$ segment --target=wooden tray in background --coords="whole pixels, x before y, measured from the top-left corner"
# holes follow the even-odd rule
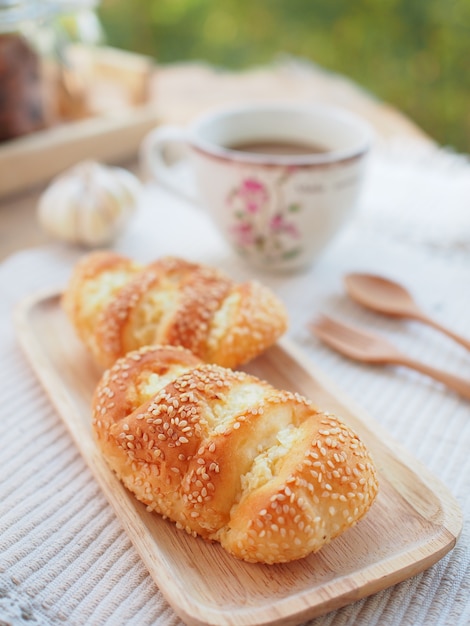
[[[323,377],[290,342],[283,340],[252,362],[247,370],[279,387],[302,393],[326,410],[339,414],[356,430],[369,446],[379,470],[380,490],[378,498],[365,518],[316,554],[289,564],[266,566],[240,562],[228,555],[222,548],[191,537],[157,515],[149,513],[122,485],[108,468],[93,442],[90,420],[90,399],[100,374],[73,333],[60,307],[58,294],[33,297],[22,303],[16,313],[16,326],[20,341],[35,371],[62,417],[83,456],[159,588],[181,619],[190,625],[247,626],[281,624],[297,624],[395,584],[427,568],[444,556],[454,545],[461,529],[462,519],[458,505],[442,484],[385,433],[372,419],[356,408]]]
[[[98,48],[91,51],[77,44],[70,52],[77,69],[87,68],[87,79],[90,83],[87,94],[88,112],[84,117],[61,122],[57,125],[0,144],[0,197],[24,191],[37,185],[48,183],[51,178],[82,160],[89,159],[98,160],[113,164],[119,164],[134,157],[144,136],[159,123],[160,117],[155,100],[151,96],[151,83],[156,70],[154,65],[148,57],[109,47]]]

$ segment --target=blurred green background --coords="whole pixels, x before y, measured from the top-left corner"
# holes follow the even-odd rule
[[[214,65],[231,69],[242,69],[271,62],[284,53],[314,62],[328,70],[346,75],[378,97],[400,109],[437,141],[460,152],[470,153],[470,0],[154,0],[103,0],[99,12],[109,45],[150,55],[162,63],[193,60],[206,61]]]

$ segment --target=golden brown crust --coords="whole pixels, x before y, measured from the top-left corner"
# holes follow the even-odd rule
[[[154,343],[183,346],[205,359],[207,352],[206,346],[210,323],[213,315],[230,291],[232,282],[215,270],[174,258],[164,258],[147,266],[117,293],[101,315],[96,328],[97,341],[109,364],[124,354],[143,345]],[[166,301],[159,307],[152,299],[154,294],[164,294]],[[146,309],[150,311],[145,318]],[[148,328],[146,335],[144,327]]]
[[[96,355],[96,348],[94,338],[96,321],[109,300],[141,267],[130,259],[108,251],[97,251],[82,257],[76,265],[68,286],[62,297],[62,305],[64,309],[80,337],[91,351]],[[108,281],[109,277],[114,277],[114,280]],[[108,285],[99,285],[107,281]],[[93,299],[93,305],[88,303]]]
[[[364,445],[352,431],[336,417],[317,411],[307,400],[296,394],[277,390],[267,383],[247,374],[204,363],[185,349],[166,346],[140,349],[119,360],[104,375],[95,393],[93,404],[93,426],[98,444],[110,465],[127,487],[152,510],[172,519],[178,527],[208,540],[219,541],[226,550],[238,558],[253,562],[276,563],[301,558],[314,551],[357,522],[369,509],[377,493],[377,479],[373,463]]]
[[[226,367],[233,368],[250,360],[274,343],[277,338],[283,334],[286,328],[286,319],[275,295],[266,287],[255,281],[251,281],[234,286],[231,293],[232,301],[229,314],[230,322],[225,325],[225,332],[219,335],[216,342],[209,342],[207,352],[204,360],[220,364]]]
[[[207,362],[212,362],[228,367],[235,367],[255,357],[275,342],[287,327],[286,311],[282,304],[270,290],[253,281],[237,284],[216,269],[176,258],[166,257],[144,267],[114,253],[100,252],[84,257],[74,272],[63,299],[64,307],[81,338],[101,365],[107,367],[130,350],[153,344],[177,345],[187,348]]]

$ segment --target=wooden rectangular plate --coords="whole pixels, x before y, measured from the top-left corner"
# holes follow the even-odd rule
[[[135,156],[145,135],[161,122],[158,102],[150,98],[152,76],[156,71],[150,58],[135,53],[104,46],[91,49],[87,46],[76,44],[67,47],[67,59],[71,59],[70,67],[81,76],[85,76],[86,111],[82,111],[83,116],[76,119],[59,121],[48,128],[31,133],[0,144],[0,197],[22,192],[39,185],[47,184],[52,178],[82,160],[92,159],[119,164]]]
[[[325,379],[300,351],[284,339],[248,365],[247,371],[267,380],[276,387],[298,392],[312,399],[317,405],[342,417],[358,432],[370,449],[379,471],[380,489],[378,498],[365,518],[318,553],[289,564],[265,566],[237,561],[219,547],[191,537],[157,515],[149,513],[121,484],[109,469],[95,446],[91,431],[90,408],[91,396],[100,375],[75,335],[61,309],[59,294],[47,294],[33,297],[21,303],[16,312],[16,325],[20,341],[35,371],[62,417],[82,454],[162,593],[184,622],[191,625],[248,626],[275,624],[297,624],[395,584],[427,568],[444,556],[454,545],[461,530],[462,520],[458,505],[442,484],[383,431],[379,425],[357,408]]]

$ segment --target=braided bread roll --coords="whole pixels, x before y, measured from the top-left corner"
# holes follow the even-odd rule
[[[149,508],[176,522],[177,527],[207,540],[219,542],[233,556],[250,562],[277,563],[301,558],[317,550],[358,521],[370,508],[378,489],[376,472],[366,447],[351,430],[335,416],[317,411],[304,397],[280,390],[250,375],[203,362],[185,349],[165,346],[144,348],[130,353],[105,372],[96,390],[93,402],[93,429],[99,446],[110,466],[128,489]]]
[[[276,341],[286,331],[287,319],[285,308],[270,290],[254,281],[238,284],[215,269],[176,258],[166,257],[144,266],[113,252],[100,252],[89,253],[77,264],[62,300],[63,306],[78,334],[99,364],[107,368],[118,358],[130,351],[150,344],[177,345],[187,348],[206,362],[211,362],[228,367],[235,367],[255,357]]]

